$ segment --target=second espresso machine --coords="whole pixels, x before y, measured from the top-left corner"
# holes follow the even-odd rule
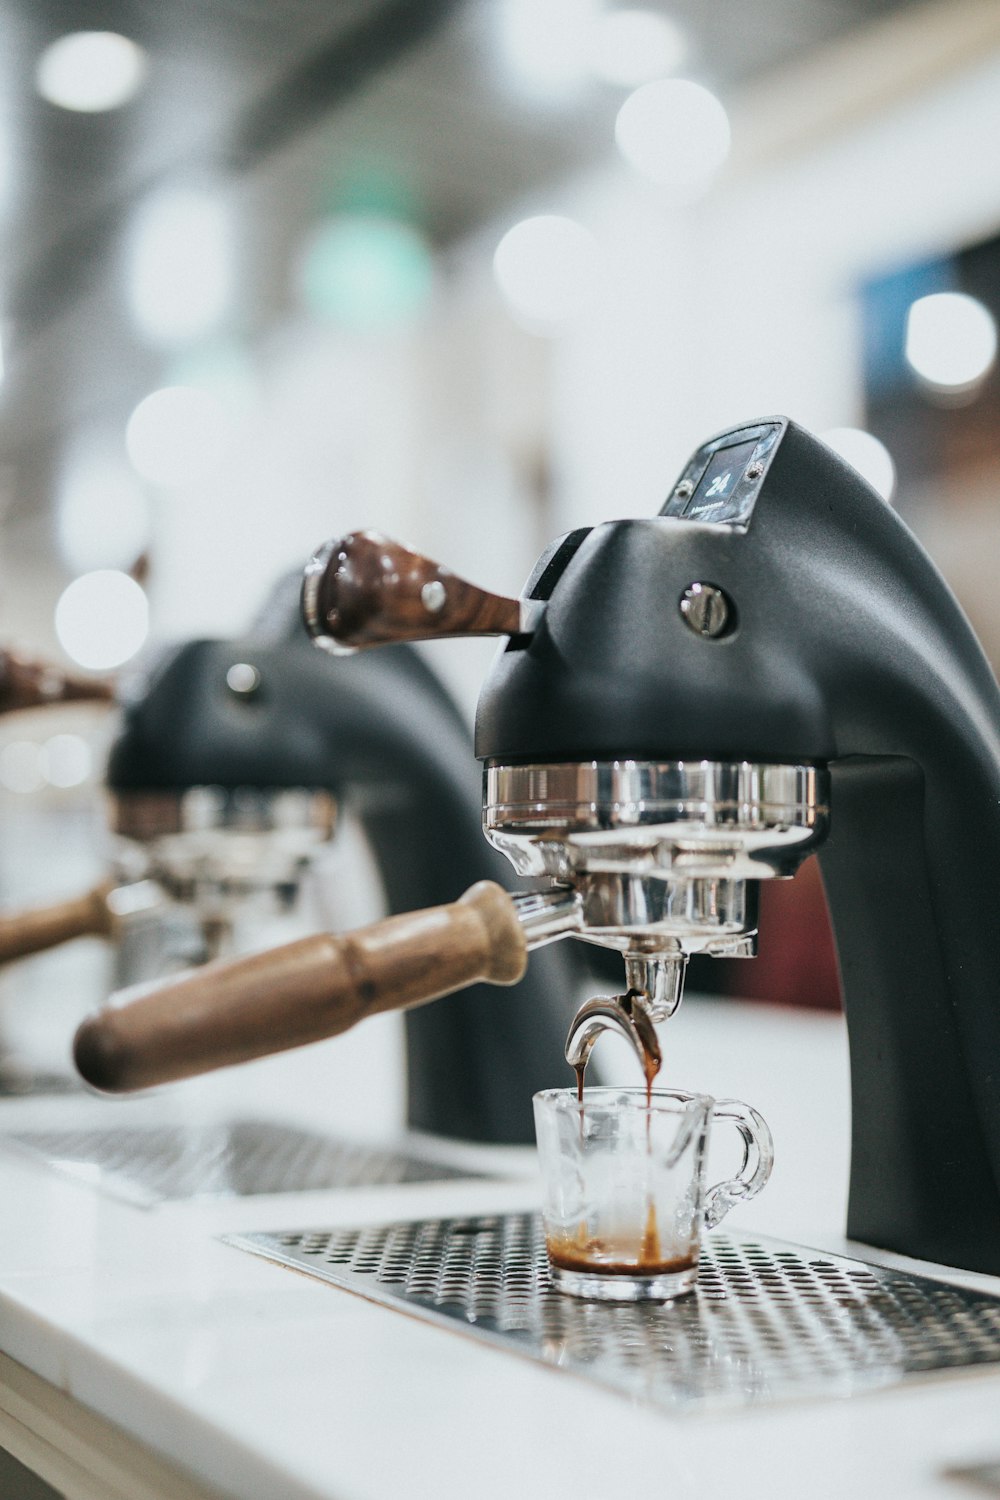
[[[121,686],[122,722],[110,749],[106,774],[109,874],[95,888],[46,907],[9,912],[0,919],[0,959],[12,960],[82,936],[108,938],[117,986],[143,985],[207,962],[273,945],[365,909],[400,911],[441,899],[479,877],[504,878],[503,861],[481,840],[478,789],[468,728],[448,690],[410,645],[353,662],[332,662],[312,649],[298,618],[298,577],[281,582],[249,631],[241,638],[193,641],[175,649]],[[444,1007],[412,1014],[404,1022],[409,1126],[443,1136],[510,1144],[531,1139],[530,1095],[558,1065],[567,1018],[585,969],[569,950],[550,953],[511,999],[525,1011],[512,1035],[488,992],[477,986]],[[374,866],[374,875],[351,880],[349,860],[337,850],[348,824],[354,830],[350,850]]]
[[[332,662],[312,649],[298,619],[298,579],[282,584],[252,631],[244,639],[192,642],[162,664],[126,716],[108,762],[111,826],[188,922],[194,914],[198,964],[274,942],[282,905],[291,909],[310,877],[322,887],[325,877],[314,867],[347,814],[361,825],[390,914],[444,899],[471,880],[506,877],[502,862],[480,836],[478,787],[466,724],[450,694],[414,649],[406,646],[354,662]],[[441,1008],[409,1014],[405,1022],[408,1125],[435,1134],[504,1144],[531,1139],[530,1093],[546,1082],[561,1054],[567,1013],[585,971],[572,953],[553,951],[511,997],[520,1019],[512,1034],[489,991],[478,985]],[[297,930],[308,933],[323,924],[315,904]],[[338,892],[325,891],[326,906],[337,912]],[[150,978],[124,970],[122,983]],[[152,930],[163,933],[162,913]]]
[[[373,1011],[417,1004],[474,980],[509,983],[523,975],[529,950],[568,934],[623,954],[627,994],[571,1026],[567,1054],[579,1060],[601,1025],[624,1033],[677,1012],[689,954],[751,955],[759,881],[788,877],[817,850],[831,910],[849,1031],[852,1080],[852,1150],[848,1234],[877,1246],[968,1269],[1000,1273],[1000,1012],[995,914],[1000,894],[1000,690],[957,601],[911,533],[878,495],[822,443],[784,417],[744,423],[699,446],[656,516],[581,528],[555,541],[540,558],[519,600],[490,595],[370,532],[328,543],[307,570],[304,599],[309,631],[350,648],[462,633],[507,635],[480,696],[476,733],[486,837],[536,889],[518,897],[481,884],[457,902],[334,939],[328,936],[191,976],[88,1020],[77,1035],[77,1065],[95,1085],[117,1091],[176,1077],[336,1032]],[[520,1022],[497,1001],[512,1037]]]

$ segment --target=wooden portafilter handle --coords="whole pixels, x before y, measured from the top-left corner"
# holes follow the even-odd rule
[[[114,683],[107,679],[83,677],[67,672],[61,667],[46,661],[27,657],[8,650],[0,650],[0,713],[75,701],[113,701],[115,694]]]
[[[85,1020],[76,1033],[73,1055],[82,1078],[103,1091],[126,1092],[184,1078],[337,1035],[371,1014],[418,1005],[479,981],[511,986],[523,976],[527,961],[527,944],[513,899],[499,885],[483,880],[453,903],[390,918],[343,935],[320,934],[255,955],[212,963],[167,982],[149,986]]]
[[[321,644],[333,644],[347,650],[382,644],[457,636],[511,634],[521,630],[521,602],[479,589],[438,564],[373,531],[360,531],[328,542],[317,551],[305,570],[302,595],[303,616],[310,635]]]
[[[58,903],[0,915],[0,964],[45,951],[82,936],[110,936],[113,930],[115,919],[107,900],[113,886],[109,883],[101,883],[83,894]]]

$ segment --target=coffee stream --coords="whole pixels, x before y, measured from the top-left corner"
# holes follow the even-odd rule
[[[585,1222],[581,1222],[575,1235],[548,1239],[548,1252],[552,1263],[568,1270],[608,1275],[663,1274],[678,1272],[692,1266],[692,1256],[664,1258],[661,1247],[655,1204],[650,1194],[638,1256],[625,1241],[619,1243],[589,1236]],[[662,1057],[655,1029],[643,1002],[647,997],[639,990],[629,990],[621,999],[621,1007],[631,1022],[642,1047],[642,1064],[646,1082],[647,1124],[647,1151],[651,1156],[652,1094],[654,1081],[662,1066]],[[580,1130],[583,1137],[584,1082],[589,1055],[574,1066],[577,1080],[577,1096],[580,1107]]]

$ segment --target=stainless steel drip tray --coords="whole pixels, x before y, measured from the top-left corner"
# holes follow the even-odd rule
[[[0,1139],[45,1160],[47,1164],[114,1195],[147,1206],[167,1200],[340,1189],[476,1177],[483,1175],[402,1151],[337,1140],[280,1122],[247,1119],[190,1125],[153,1125],[4,1131]]]
[[[549,1283],[540,1217],[523,1214],[407,1221],[367,1228],[228,1235],[226,1242],[386,1305],[601,1383],[646,1403],[672,1411],[707,1405],[755,1405],[793,1397],[842,1395],[891,1385],[917,1375],[1000,1361],[1000,1298],[766,1238],[745,1239],[716,1233],[706,1240],[696,1292],[669,1305],[582,1302],[555,1291]]]

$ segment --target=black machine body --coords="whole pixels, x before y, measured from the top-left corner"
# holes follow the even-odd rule
[[[924,1259],[1000,1274],[1000,788],[1000,694],[993,673],[954,596],[907,526],[867,483],[820,441],[786,419],[766,419],[723,433],[696,451],[657,518],[612,521],[562,537],[541,558],[524,592],[534,604],[533,628],[501,649],[480,698],[475,745],[490,784],[523,768],[716,765],[813,766],[829,790],[828,819],[784,861],[771,846],[749,851],[762,876],[791,873],[801,855],[817,845],[837,948],[850,1041],[852,1084],[852,1159],[848,1232],[853,1238]],[[540,850],[557,838],[565,804],[548,819],[540,792],[531,827]]]
[[[107,783],[118,817],[134,821],[130,809],[162,806],[192,788],[210,788],[232,803],[238,821],[284,788],[326,791],[356,815],[372,848],[390,914],[451,901],[473,882],[486,878],[512,884],[510,867],[482,839],[479,785],[468,728],[450,695],[416,650],[406,644],[352,658],[333,659],[315,650],[300,627],[297,575],[279,588],[256,628],[241,639],[192,641],[161,661],[126,709],[124,724],[110,755]],[[500,1144],[532,1141],[531,1095],[562,1072],[565,1030],[585,968],[571,947],[548,948],[499,1005],[495,990],[483,983],[405,1016],[409,1124],[427,1132]]]

